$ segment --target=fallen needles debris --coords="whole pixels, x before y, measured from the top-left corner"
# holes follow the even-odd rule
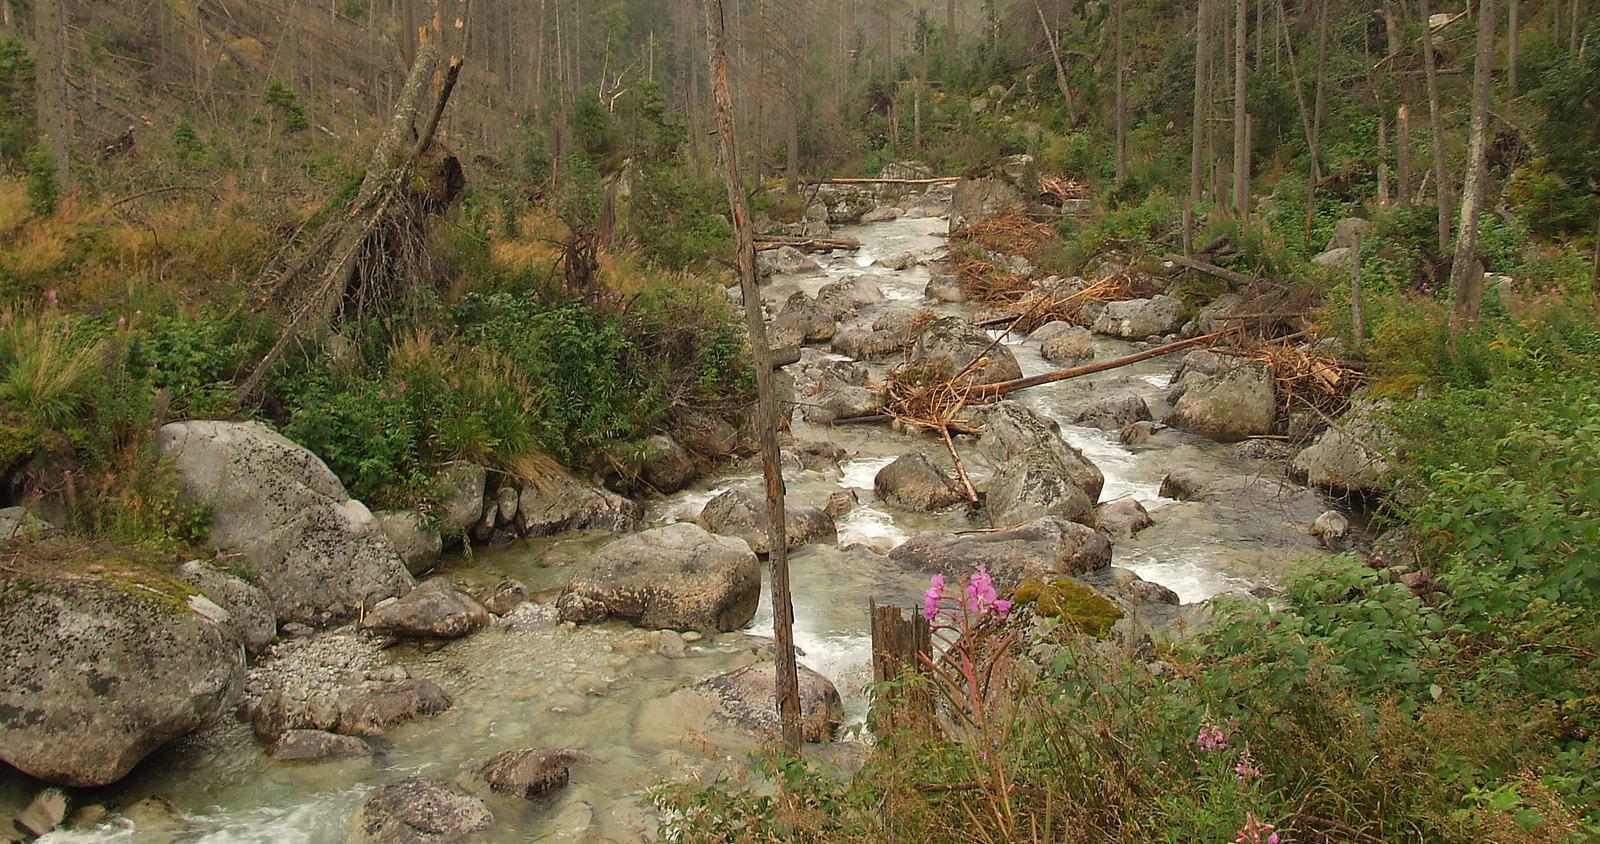
[[[1049,225],[1034,221],[1021,211],[1012,211],[1005,214],[973,223],[951,234],[950,239],[971,243],[990,252],[1008,255],[1022,255],[1031,259],[1036,256],[1049,244],[1059,239],[1059,234]]]

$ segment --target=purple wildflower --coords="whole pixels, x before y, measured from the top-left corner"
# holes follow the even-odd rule
[[[1196,744],[1203,751],[1223,750],[1227,748],[1226,734],[1218,728],[1207,726],[1203,726],[1196,737]]]

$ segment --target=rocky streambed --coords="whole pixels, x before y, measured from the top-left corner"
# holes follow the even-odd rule
[[[344,559],[360,580],[253,571],[270,604],[294,608],[279,639],[241,637],[254,655],[250,667],[199,676],[242,686],[240,714],[160,747],[112,785],[72,790],[76,820],[43,841],[329,842],[351,840],[648,841],[657,823],[643,799],[656,781],[707,779],[742,765],[769,728],[771,610],[752,502],[761,488],[758,468],[747,461],[639,508],[608,493],[586,492],[585,530],[546,518],[549,494],[530,493],[543,520],[516,521],[518,540],[446,556],[421,587],[393,603],[409,580],[399,556]],[[763,289],[778,340],[806,346],[785,372],[795,406],[784,458],[792,517],[792,577],[810,738],[839,740],[810,750],[846,760],[864,746],[847,728],[864,717],[869,670],[867,599],[913,607],[933,570],[963,574],[981,561],[1012,582],[1028,573],[1077,574],[1138,611],[1119,634],[1131,641],[1159,629],[1205,623],[1204,599],[1265,589],[1297,558],[1326,551],[1310,528],[1333,505],[1320,493],[1286,480],[1288,451],[1275,441],[1234,436],[1264,386],[1202,356],[1157,358],[1094,376],[1025,390],[980,416],[983,432],[956,438],[968,472],[989,494],[986,508],[968,509],[941,441],[879,425],[829,424],[874,409],[873,383],[909,342],[921,356],[953,355],[995,336],[970,326],[974,312],[929,265],[944,249],[945,220],[924,215],[935,198],[922,197],[910,216],[833,232],[860,239],[861,249],[785,268]],[[995,379],[1052,371],[1070,360],[1110,359],[1147,344],[1143,320],[1171,320],[1160,301],[1149,309],[1113,307],[1096,334],[1059,326],[1004,339]],[[367,531],[359,502],[340,501],[312,466],[294,487],[319,531]],[[43,785],[10,770],[0,776],[0,809],[19,812]],[[625,580],[631,556],[667,553],[683,563],[641,582]],[[179,600],[241,606],[198,580]],[[1313,479],[1341,480],[1338,453],[1311,460]],[[1185,407],[1205,436],[1154,423]],[[278,558],[327,558],[287,537]],[[994,523],[1012,531],[959,535]]]

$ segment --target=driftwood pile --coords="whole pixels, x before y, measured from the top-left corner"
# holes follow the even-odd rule
[[[1309,407],[1328,417],[1338,416],[1348,408],[1354,388],[1360,383],[1361,373],[1347,366],[1340,360],[1299,346],[1270,342],[1260,344],[1246,354],[1246,359],[1253,363],[1265,364],[1271,368],[1278,383],[1280,404],[1288,410],[1298,405]]]

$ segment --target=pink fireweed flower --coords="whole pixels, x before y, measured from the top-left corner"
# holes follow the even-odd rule
[[[986,567],[980,566],[977,572],[968,579],[965,587],[949,591],[944,576],[936,574],[930,580],[930,587],[924,594],[923,616],[937,628],[954,626],[937,623],[941,615],[954,622],[965,616],[968,622],[991,612],[1001,616],[1010,612],[1011,602],[999,598],[991,577],[986,571]],[[946,601],[952,606],[946,607]]]
[[[1257,820],[1252,813],[1247,813],[1246,825],[1238,831],[1234,844],[1279,844],[1279,835],[1275,831],[1275,826]]]
[[[379,390],[378,397],[380,400],[384,400],[388,398],[386,391],[382,389]]]
[[[1242,788],[1248,782],[1261,777],[1261,771],[1253,765],[1246,762],[1240,762],[1235,766],[1236,778],[1236,786]]]
[[[1196,744],[1203,751],[1223,750],[1227,748],[1226,734],[1218,728],[1207,726],[1201,728],[1196,738]]]
[[[119,328],[126,327],[127,323],[126,317],[122,316],[119,316],[117,321]]]
[[[57,292],[54,289],[46,291],[45,297],[49,306],[54,307],[58,302]]]
[[[944,597],[945,583],[943,574],[934,574],[930,581],[930,588],[925,592],[925,596],[923,615],[926,620],[932,621],[937,617],[939,610],[939,602]]]

